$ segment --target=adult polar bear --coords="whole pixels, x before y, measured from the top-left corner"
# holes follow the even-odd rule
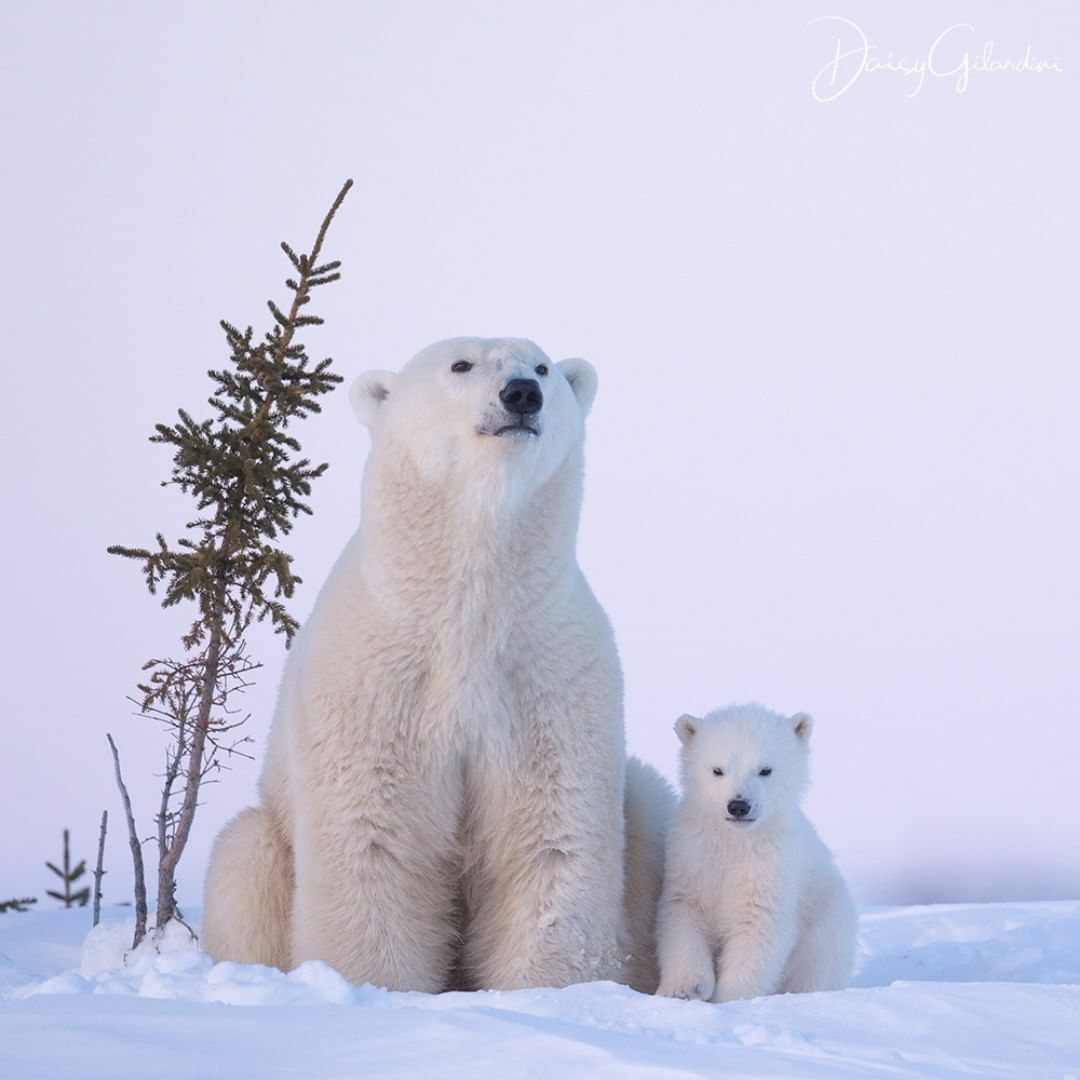
[[[638,763],[625,772],[621,675],[610,625],[576,564],[575,545],[582,490],[584,420],[597,388],[594,369],[582,359],[553,363],[527,340],[462,338],[431,345],[395,374],[379,371],[359,377],[350,393],[356,416],[372,430],[360,529],[342,553],[288,657],[260,784],[261,806],[244,811],[223,830],[214,847],[205,892],[203,945],[214,958],[288,966],[310,959],[324,960],[350,979],[396,989],[439,991],[451,985],[502,989],[616,977],[648,991],[656,988],[651,933],[662,871],[663,835],[672,797],[662,778]],[[631,848],[624,876],[624,840]]]

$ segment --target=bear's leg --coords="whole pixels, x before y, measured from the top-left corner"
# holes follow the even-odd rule
[[[470,806],[469,853],[465,881],[465,894],[468,922],[463,960],[470,984],[476,988],[507,989],[535,986],[561,986],[601,979],[624,979],[625,949],[620,949],[623,925],[623,815],[619,787],[620,761],[613,759],[609,777],[598,770],[576,794],[569,794],[543,772],[515,771],[479,791]]]
[[[625,902],[627,921],[628,958],[625,972],[626,980],[633,989],[648,994],[656,992],[659,976],[655,938],[657,910],[663,884],[666,835],[676,800],[672,788],[655,769],[632,757],[627,760],[625,780]]]
[[[822,898],[821,906],[813,911],[813,918],[802,927],[799,938],[786,965],[781,987],[782,992],[796,993],[843,989],[849,984],[854,961],[854,951],[857,932],[857,916],[846,887],[841,883],[838,892]]]
[[[456,899],[460,860],[457,836],[458,802],[429,777],[407,776],[382,791],[379,776],[349,776],[351,790],[365,795],[350,806],[348,795],[336,797],[333,785],[324,783],[329,799],[304,805],[296,823],[295,859],[296,863],[292,952],[293,963],[321,959],[354,984],[369,983],[392,990],[439,992],[447,987],[459,939]]]
[[[204,892],[204,907],[201,946],[214,960],[264,964],[288,970],[290,955],[290,911],[293,882],[292,858],[288,845],[265,808],[250,808],[243,811],[222,830],[213,847]]]
[[[755,912],[753,919],[725,938],[717,963],[717,981],[712,1001],[720,1002],[757,997],[775,993],[779,990],[786,963],[796,942],[795,912],[784,906],[773,910],[762,904]]]
[[[716,987],[716,967],[713,950],[695,911],[684,902],[662,897],[657,919],[657,948],[660,968],[659,995],[686,999],[710,1000]]]

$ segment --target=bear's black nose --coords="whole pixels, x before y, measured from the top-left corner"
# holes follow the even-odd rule
[[[535,379],[517,378],[508,381],[499,396],[506,410],[512,413],[527,415],[539,412],[543,404],[543,395],[539,384]]]
[[[737,798],[729,801],[727,806],[727,810],[730,816],[737,819],[743,818],[750,812],[750,803],[743,799]]]

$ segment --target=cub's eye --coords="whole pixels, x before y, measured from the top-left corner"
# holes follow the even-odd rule
[[[759,776],[764,777],[771,775],[772,771],[772,767],[764,767],[759,770]]]
[[[722,777],[724,774],[722,768],[718,767],[714,767],[712,770],[713,774],[718,777]]]
[[[543,364],[539,364],[535,369],[536,373],[541,376],[546,376],[549,371],[547,365]]]
[[[451,371],[455,373],[465,373],[469,371],[473,368],[474,364],[466,360],[458,360],[451,365]]]

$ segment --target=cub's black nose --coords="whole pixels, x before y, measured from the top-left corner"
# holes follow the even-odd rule
[[[737,819],[744,818],[750,811],[750,804],[745,800],[736,798],[729,801],[727,806],[727,810],[730,816]]]
[[[525,415],[533,414],[539,412],[543,404],[543,395],[539,384],[535,379],[517,378],[508,381],[506,385],[500,393],[500,399],[508,412]]]

